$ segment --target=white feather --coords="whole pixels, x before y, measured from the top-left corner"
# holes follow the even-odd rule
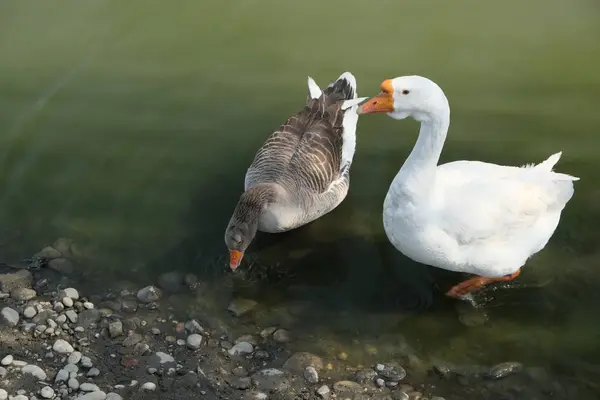
[[[318,85],[316,83],[313,78],[309,76],[308,79],[308,87],[311,98],[316,99],[317,99],[322,96],[322,91]]]

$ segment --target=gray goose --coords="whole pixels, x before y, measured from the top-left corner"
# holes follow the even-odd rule
[[[366,98],[357,98],[355,77],[348,71],[322,91],[312,78],[308,78],[309,95],[306,105],[296,114],[292,116],[276,131],[266,141],[257,153],[245,176],[245,191],[239,199],[225,232],[225,241],[230,253],[230,268],[236,270],[242,259],[245,251],[258,231],[272,233],[277,233],[294,229],[313,221],[335,209],[346,197],[349,187],[349,172],[355,150],[358,105]]]

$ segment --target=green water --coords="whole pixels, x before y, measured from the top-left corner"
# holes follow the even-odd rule
[[[597,381],[600,356],[600,277],[599,192],[597,188],[600,80],[600,17],[594,1],[516,0],[494,3],[470,1],[228,1],[132,2],[106,1],[2,1],[0,5],[0,218],[7,243],[0,249],[6,258],[28,255],[59,237],[70,237],[94,250],[87,276],[102,276],[109,282],[126,279],[145,285],[161,272],[177,269],[198,274],[212,284],[204,300],[221,314],[233,292],[254,298],[261,303],[251,324],[283,323],[299,335],[299,341],[319,350],[334,353],[344,348],[355,362],[370,362],[398,349],[403,336],[423,359],[443,358],[458,363],[491,363],[514,360],[566,370],[585,382]],[[255,152],[271,131],[302,106],[307,93],[306,76],[311,74],[322,87],[348,69],[357,76],[359,96],[375,95],[382,79],[408,74],[424,75],[441,84],[452,106],[452,124],[442,160],[473,159],[518,165],[542,160],[556,151],[564,151],[557,169],[581,177],[556,233],[545,250],[530,261],[517,281],[528,287],[492,292],[488,324],[470,329],[460,324],[453,302],[440,293],[461,278],[410,262],[389,245],[381,225],[381,207],[387,188],[414,143],[418,124],[374,115],[360,118],[350,193],[342,206],[319,221],[289,234],[259,237],[247,258],[259,262],[254,275],[233,281],[227,276],[223,232],[243,185],[244,173]],[[375,357],[367,345],[379,348]]]

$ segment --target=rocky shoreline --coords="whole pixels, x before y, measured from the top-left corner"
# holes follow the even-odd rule
[[[292,352],[288,347],[294,335],[283,327],[266,327],[234,338],[218,327],[196,319],[178,319],[166,303],[169,288],[177,285],[193,289],[199,283],[193,275],[166,273],[158,279],[157,284],[131,290],[88,296],[73,287],[59,288],[46,277],[38,277],[27,268],[0,269],[0,400],[69,399],[94,400],[143,399],[179,400],[192,399],[288,400],[337,399],[420,400],[551,398],[560,400],[562,387],[548,386],[550,380],[542,371],[524,368],[520,363],[508,362],[489,368],[459,368],[437,363],[417,379],[411,376],[411,366],[391,360],[367,367],[341,366],[339,360],[329,360],[308,352]],[[47,247],[37,257],[58,266],[70,264],[57,248]],[[229,308],[233,314],[244,314],[244,304],[234,303]]]

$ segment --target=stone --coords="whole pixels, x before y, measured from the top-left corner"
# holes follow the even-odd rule
[[[295,353],[284,363],[282,368],[289,371],[296,375],[302,375],[306,367],[311,366],[315,368],[315,370],[320,371],[323,367],[323,362],[321,358],[313,354],[306,352],[299,352]]]
[[[39,367],[35,365],[30,364],[25,366],[20,371],[24,374],[28,374],[33,376],[37,379],[44,381],[46,380],[47,376],[44,370]]]
[[[88,329],[91,325],[96,324],[100,321],[101,315],[99,310],[95,309],[88,309],[90,310],[85,310],[78,315],[78,322],[83,328]]]
[[[236,298],[230,303],[227,310],[237,317],[240,317],[250,312],[256,307],[258,303],[254,300],[242,298]]]
[[[105,400],[123,400],[123,399],[119,394],[112,392],[107,394]]]
[[[54,398],[54,391],[51,387],[47,386],[44,386],[40,391],[40,395],[41,397],[47,399],[51,399],[53,396]]]
[[[30,319],[34,317],[37,313],[37,312],[34,307],[29,306],[25,308],[23,312],[23,316],[28,319]]]
[[[3,366],[7,366],[13,363],[14,358],[13,356],[9,354],[10,355],[6,355],[0,362],[1,365]]]
[[[124,312],[130,313],[134,313],[137,311],[138,307],[138,303],[132,300],[123,300],[121,304],[123,313]]]
[[[55,382],[65,382],[69,380],[69,372],[63,369],[62,369],[58,371],[55,377]]]
[[[320,397],[324,399],[328,399],[330,395],[331,392],[328,386],[326,385],[322,385],[324,386],[319,387],[316,392]]]
[[[93,364],[90,358],[86,356],[82,356],[81,360],[80,362],[82,367],[86,368],[90,368],[94,365]]]
[[[198,334],[192,334],[187,337],[186,343],[188,348],[193,349],[197,349],[201,346],[202,342],[202,336]]]
[[[15,310],[9,307],[4,307],[1,311],[0,315],[1,315],[2,323],[11,327],[13,327],[17,325],[19,321],[19,313]]]
[[[71,374],[72,373],[77,373],[79,370],[78,366],[74,364],[70,364],[70,363],[63,367],[63,371],[64,370]]]
[[[502,379],[512,374],[520,372],[523,368],[523,364],[516,362],[506,362],[495,365],[491,368],[488,375],[492,379],[496,379],[494,380]]]
[[[178,293],[185,289],[184,274],[180,272],[176,271],[171,271],[163,274],[159,276],[158,281],[158,286],[168,292],[173,293]]]
[[[260,336],[263,338],[266,338],[272,335],[277,329],[276,327],[270,327],[265,329],[260,332]]]
[[[393,364],[385,365],[383,368],[377,368],[379,375],[387,381],[396,382],[400,381],[406,377],[406,371],[401,366]]]
[[[364,369],[357,371],[354,375],[353,380],[363,385],[366,385],[374,382],[377,376],[377,372],[376,372],[371,369]]]
[[[157,301],[161,298],[162,295],[161,290],[154,286],[150,285],[139,290],[137,294],[137,298],[140,302],[145,303],[149,303]]]
[[[62,339],[57,339],[54,344],[53,346],[53,350],[57,353],[62,354],[69,354],[73,352],[74,350],[72,346],[66,341]]]
[[[90,383],[87,382],[80,384],[79,389],[82,391],[87,392],[91,392],[100,391],[99,387],[97,385]]]
[[[68,318],[71,323],[77,323],[78,319],[78,317],[77,313],[73,310],[69,310],[65,312],[66,317]]]
[[[87,372],[86,376],[89,377],[96,377],[100,375],[100,370],[94,367]]]
[[[13,366],[18,368],[26,366],[28,363],[26,361],[18,360],[13,360],[12,364]]]
[[[237,366],[232,370],[232,374],[239,377],[244,377],[248,376],[248,371],[242,366]]]
[[[291,340],[290,336],[289,331],[288,331],[284,329],[277,329],[273,334],[273,340],[279,343],[285,343],[290,341]]]
[[[187,321],[184,326],[185,329],[188,333],[193,334],[201,334],[205,332],[204,328],[199,324],[199,322],[194,319]]]
[[[82,396],[77,397],[76,400],[106,400],[107,396],[105,392],[101,391],[94,391],[96,392],[91,392],[86,394]]]
[[[66,288],[61,291],[60,296],[63,298],[67,297],[73,300],[78,300],[80,296],[79,297],[79,293],[77,289],[70,287],[68,288]]]
[[[305,368],[304,373],[304,377],[307,382],[314,384],[318,383],[319,379],[318,373],[314,367],[310,366],[309,366]]]
[[[0,378],[4,378],[7,374],[8,372],[6,369],[6,368],[0,366]]]
[[[156,389],[156,384],[152,382],[146,382],[141,386],[141,390],[150,391],[155,391]]]
[[[229,385],[235,389],[241,390],[245,390],[250,388],[252,384],[251,378],[247,377],[229,376],[225,379]]]
[[[48,267],[60,273],[65,275],[69,275],[73,273],[74,272],[74,268],[72,263],[70,260],[60,257],[62,258],[57,258],[49,261],[48,263]]]
[[[67,359],[68,363],[77,365],[81,360],[82,356],[82,353],[78,351],[75,351],[69,355]]]
[[[289,377],[285,372],[278,369],[272,368],[267,368],[260,371],[252,375],[251,379],[253,384],[259,389],[267,391],[280,392],[285,390],[289,388],[291,383]]]
[[[232,347],[232,348],[228,350],[229,355],[233,356],[249,354],[253,352],[253,345],[247,342],[240,342],[236,344]]]
[[[61,299],[63,305],[68,308],[73,307],[74,303],[73,299],[72,299],[69,297],[63,297],[62,300]]]
[[[7,400],[8,398],[8,394],[6,390],[0,388],[0,400]]]
[[[36,291],[32,289],[23,287],[19,287],[21,288],[15,288],[15,289],[11,291],[11,296],[14,300],[19,301],[27,301],[32,299],[36,297],[37,295]]]
[[[15,288],[30,288],[33,280],[32,274],[28,270],[24,269],[17,270],[19,271],[4,274],[0,274],[0,291],[8,293],[12,292]]]
[[[110,337],[113,338],[123,335],[123,324],[120,320],[117,320],[110,322],[108,328]]]
[[[73,390],[79,390],[79,387],[80,385],[77,379],[75,378],[70,378],[68,381],[68,387],[72,389]]]
[[[345,380],[343,381],[339,381],[333,384],[333,388],[335,392],[339,395],[344,396],[350,396],[354,394],[362,391],[362,387],[358,383],[350,381]]]
[[[58,250],[51,246],[45,246],[40,252],[36,253],[34,257],[40,258],[44,258],[48,260],[49,260],[61,257],[62,255]]]
[[[123,346],[128,347],[132,347],[141,342],[143,338],[142,335],[134,332],[132,332],[123,342]]]

